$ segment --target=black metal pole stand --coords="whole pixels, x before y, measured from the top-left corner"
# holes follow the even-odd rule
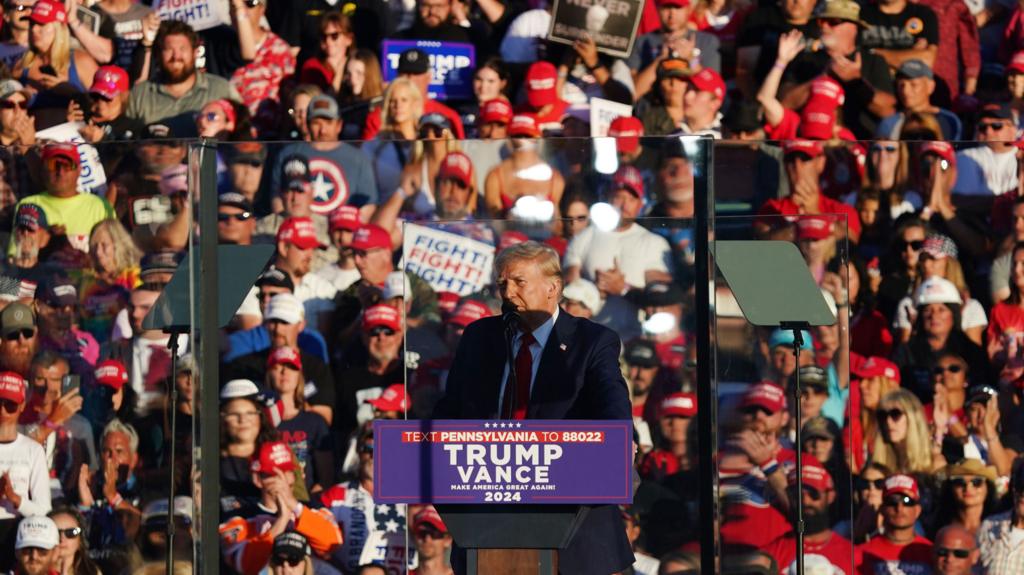
[[[168,331],[170,335],[168,346],[171,357],[171,368],[169,386],[169,437],[167,443],[169,447],[168,460],[169,470],[168,515],[166,538],[167,542],[166,571],[169,574],[173,573],[175,525],[174,507],[175,487],[176,416],[177,390],[176,381],[177,377],[178,343],[179,330],[173,328]]]
[[[796,365],[794,373],[795,384],[793,391],[795,426],[796,431],[794,444],[797,483],[796,500],[796,508],[797,512],[795,529],[796,533],[796,549],[797,575],[804,575],[804,528],[802,494],[803,490],[802,475],[802,416],[800,406],[801,396],[800,373],[800,356],[803,343],[803,329],[808,326],[801,324],[783,324],[782,329],[792,329],[794,336],[793,342]]]

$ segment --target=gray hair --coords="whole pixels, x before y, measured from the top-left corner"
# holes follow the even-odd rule
[[[496,277],[500,275],[501,271],[511,263],[517,261],[531,261],[536,264],[544,276],[557,280],[559,288],[559,297],[564,286],[560,259],[557,252],[551,246],[532,240],[510,246],[498,253],[494,263],[494,273]]]
[[[129,439],[130,447],[133,453],[138,453],[139,437],[135,429],[129,424],[122,422],[119,418],[114,418],[106,425],[102,433],[100,445],[102,446],[108,436],[113,433],[124,433]]]

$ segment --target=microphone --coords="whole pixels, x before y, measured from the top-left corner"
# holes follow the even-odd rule
[[[503,302],[501,310],[502,310],[502,318],[506,329],[513,329],[517,328],[521,318],[515,306],[509,302]]]

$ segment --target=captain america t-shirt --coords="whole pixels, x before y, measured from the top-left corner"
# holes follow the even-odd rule
[[[898,14],[884,14],[876,4],[868,4],[861,9],[861,19],[871,26],[860,35],[862,45],[867,48],[903,50],[914,48],[920,39],[924,39],[929,46],[938,44],[939,36],[936,14],[928,7],[908,2],[905,9]]]
[[[805,572],[822,573],[830,573],[834,575],[853,575],[855,565],[860,562],[860,553],[856,552],[851,542],[833,531],[827,540],[820,542],[804,541]],[[786,535],[774,541],[763,549],[776,560],[780,575],[796,575],[796,536],[791,532]]]

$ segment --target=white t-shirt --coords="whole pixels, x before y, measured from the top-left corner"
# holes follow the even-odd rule
[[[997,196],[1018,188],[1016,148],[1012,148],[1010,152],[995,153],[987,146],[981,145],[957,153],[957,179],[953,189],[953,194],[987,196]]]
[[[524,63],[536,61],[538,57],[537,48],[541,39],[546,38],[551,20],[551,15],[546,9],[536,9],[526,11],[515,18],[511,23],[500,45],[500,53],[503,60],[510,63]]]
[[[316,274],[331,284],[338,291],[344,291],[361,278],[360,272],[355,268],[346,270],[341,268],[336,265],[322,267]]]
[[[334,298],[339,290],[333,284],[315,273],[311,273],[304,276],[295,286],[294,294],[304,307],[305,317],[308,323],[315,326],[321,315],[332,312],[334,308]]]
[[[962,307],[961,316],[961,329],[965,330],[978,327],[984,327],[988,325],[986,314],[981,304],[976,300],[972,298],[967,300],[966,304]],[[894,327],[898,329],[912,329],[914,322],[917,316],[917,311],[912,302],[911,297],[905,297],[899,302],[896,317],[893,323]]]
[[[567,248],[563,264],[565,268],[580,266],[582,278],[594,281],[598,270],[605,271],[611,269],[617,264],[624,275],[626,283],[635,288],[642,288],[646,286],[645,273],[650,270],[669,272],[671,265],[671,252],[668,241],[635,223],[624,231],[601,232],[592,226],[585,229],[572,239]]]
[[[14,441],[7,443],[0,443],[0,474],[8,472],[14,490],[22,499],[21,505],[16,510],[7,499],[0,500],[0,519],[12,519],[21,516],[46,515],[51,509],[51,500],[50,481],[44,449],[39,443],[18,432]]]

